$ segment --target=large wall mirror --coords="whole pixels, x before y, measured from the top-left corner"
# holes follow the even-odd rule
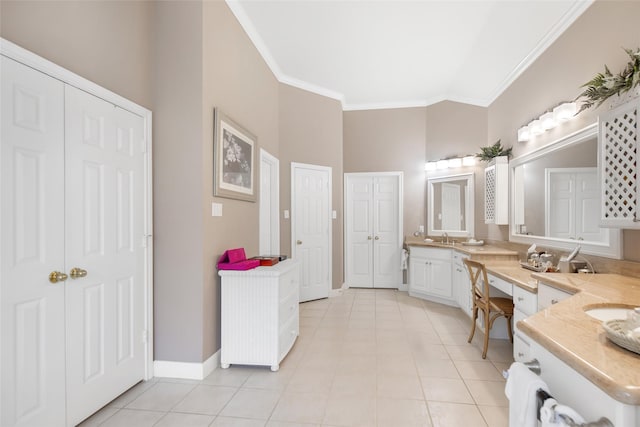
[[[428,234],[432,236],[439,235],[446,233],[450,236],[459,237],[474,237],[474,177],[473,173],[466,174],[452,175],[440,177],[428,178]]]
[[[601,197],[598,164],[597,123],[535,151],[511,161],[510,165],[511,187],[511,227],[510,240],[523,243],[535,243],[548,247],[563,249],[573,249],[578,243],[582,248],[582,252],[606,257],[621,258],[621,234],[619,230],[600,228]]]

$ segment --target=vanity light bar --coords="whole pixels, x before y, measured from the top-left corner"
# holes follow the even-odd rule
[[[470,155],[460,158],[460,157],[445,159],[434,161],[430,161],[425,164],[425,171],[433,171],[439,169],[439,170],[451,168],[456,168],[464,166],[474,166],[476,163],[476,159],[474,155]]]
[[[565,102],[546,112],[538,118],[533,120],[528,124],[518,129],[518,141],[521,142],[529,141],[531,137],[539,135],[555,127],[562,122],[572,119],[575,115],[577,111],[577,104],[574,102]]]

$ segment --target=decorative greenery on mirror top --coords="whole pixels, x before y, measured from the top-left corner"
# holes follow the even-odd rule
[[[487,162],[491,161],[494,157],[504,156],[511,157],[512,153],[513,147],[506,148],[501,146],[501,140],[499,140],[491,146],[484,147],[480,147],[481,152],[475,155],[481,160]]]
[[[594,105],[599,106],[605,101],[612,96],[627,92],[640,84],[640,48],[635,51],[628,49],[624,49],[631,59],[619,74],[613,75],[605,64],[605,73],[599,73],[591,80],[582,86],[586,88],[576,99],[585,98],[577,114],[584,110],[589,108]]]

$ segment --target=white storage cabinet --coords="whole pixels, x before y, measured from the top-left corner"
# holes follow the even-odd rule
[[[254,365],[269,365],[272,371],[278,371],[280,363],[291,349],[299,333],[299,286],[300,280],[299,265],[296,260],[289,259],[270,267],[260,267],[245,271],[222,270],[218,273],[221,277],[221,368],[228,368],[231,364]]]
[[[599,136],[598,140],[601,187],[601,226],[609,228],[613,227],[626,228],[640,228],[640,208],[639,203],[640,191],[638,187],[640,176],[639,150],[638,152],[639,136],[640,99],[636,99],[613,108],[599,117]]]
[[[494,158],[485,169],[484,173],[485,177],[485,190],[484,194],[485,208],[485,224],[508,225],[509,221],[508,214],[509,205],[508,200],[508,172],[508,156],[500,156]]]
[[[409,269],[409,295],[453,306],[458,306],[453,295],[451,249],[432,248],[412,246],[410,249]]]

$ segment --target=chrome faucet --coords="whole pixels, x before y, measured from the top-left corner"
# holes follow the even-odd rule
[[[442,243],[444,244],[446,244],[444,243],[449,244],[449,237],[447,233],[445,232],[443,232],[442,237]],[[446,242],[445,240],[446,238]]]

